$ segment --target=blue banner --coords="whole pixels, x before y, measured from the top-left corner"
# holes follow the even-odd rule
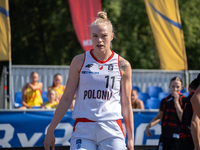
[[[0,111],[0,148],[11,147],[34,147],[43,146],[44,139],[49,125],[53,117],[54,111]],[[145,130],[146,126],[157,114],[157,112],[134,112],[134,125],[135,141],[135,145],[157,145],[161,131],[160,124],[156,125],[157,126],[152,127],[153,136],[150,138],[145,135]],[[66,145],[70,145],[70,140],[71,134],[73,130],[73,127],[75,120],[72,119],[72,111],[68,111],[55,130],[56,146]],[[122,119],[124,131],[126,134],[124,123]]]

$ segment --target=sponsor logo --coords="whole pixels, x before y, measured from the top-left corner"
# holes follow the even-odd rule
[[[99,74],[99,72],[86,71],[82,71],[82,74]]]
[[[99,65],[99,69],[102,70],[103,69],[103,65]]]
[[[88,64],[84,67],[90,68],[94,65],[92,64]]]
[[[81,148],[82,140],[81,139],[77,139],[76,141],[77,149],[80,149]]]
[[[108,67],[108,69],[109,71],[113,71],[113,64],[109,64]]]
[[[19,123],[15,122],[18,123],[14,126],[9,123],[0,123],[0,149],[6,147],[4,148],[12,147],[16,147],[20,145],[22,145],[19,147],[31,147],[38,146],[38,143],[44,143],[41,141],[44,141],[43,137],[47,134],[47,132],[49,125],[44,129],[40,130],[36,129],[29,131],[31,130],[27,130],[20,126],[20,128],[17,124]],[[57,133],[58,137],[55,137],[56,143],[54,144],[63,145],[70,145],[69,141],[70,141],[71,134],[73,130],[73,125],[72,127],[71,123],[59,123],[55,130],[55,133],[57,129],[60,132],[61,136],[58,134]],[[34,120],[37,122],[37,119]],[[28,126],[28,124],[25,125]],[[19,115],[22,116],[24,115]]]

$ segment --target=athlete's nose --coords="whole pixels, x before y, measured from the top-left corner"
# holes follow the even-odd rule
[[[97,41],[102,41],[102,39],[103,38],[99,37],[98,36]]]

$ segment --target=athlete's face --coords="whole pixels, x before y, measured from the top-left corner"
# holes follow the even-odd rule
[[[30,78],[32,84],[33,83],[34,83],[38,81],[39,80],[39,76],[38,73],[33,73]]]
[[[138,98],[137,92],[133,90],[132,89],[131,96],[131,103],[133,104]]]
[[[62,80],[62,76],[60,75],[58,75],[54,77],[54,85],[57,86],[61,84]]]
[[[93,25],[91,28],[91,37],[94,49],[97,50],[101,51],[110,50],[110,45],[114,35],[114,33],[112,33],[111,28],[107,23],[102,23],[98,25]]]
[[[182,83],[179,81],[174,80],[174,81],[171,82],[169,86],[171,93],[176,92],[180,92],[181,91],[183,87],[182,88]]]

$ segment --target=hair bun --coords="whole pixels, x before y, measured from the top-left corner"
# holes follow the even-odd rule
[[[98,18],[101,18],[106,20],[107,18],[107,13],[103,11],[99,12],[98,13]]]

